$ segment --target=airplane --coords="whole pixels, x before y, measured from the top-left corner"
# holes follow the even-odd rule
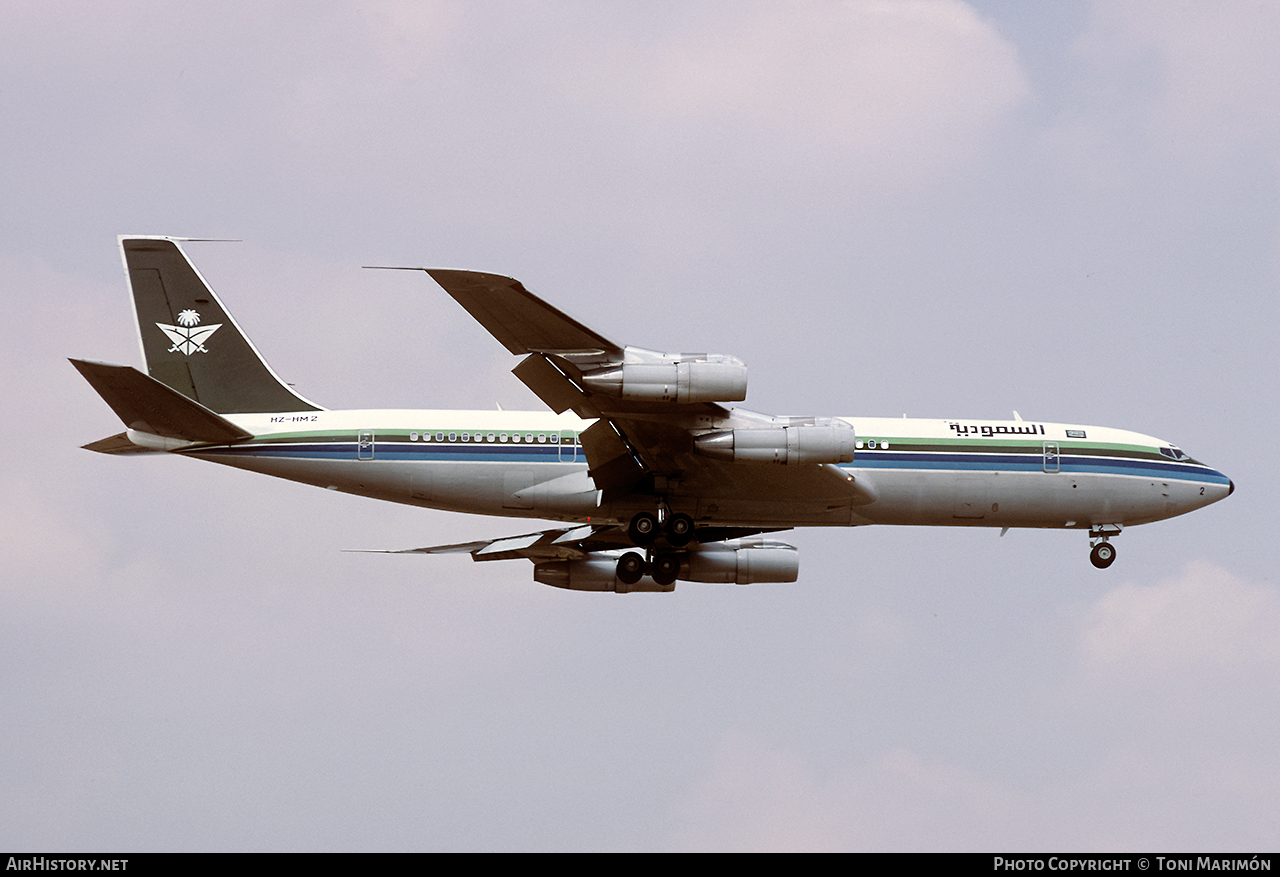
[[[1229,496],[1234,482],[1162,439],[1120,429],[1022,420],[889,418],[769,415],[727,405],[747,399],[747,366],[731,355],[655,351],[617,344],[546,303],[510,277],[464,270],[409,268],[424,271],[520,361],[512,372],[548,406],[547,412],[418,410],[329,410],[299,395],[272,370],[187,256],[176,236],[120,236],[119,241],[147,370],[73,358],[71,362],[125,423],[125,432],[83,446],[107,454],[170,453],[350,493],[412,505],[477,514],[560,521],[564,525],[528,534],[388,553],[468,553],[476,560],[531,559],[535,582],[579,591],[670,592],[678,581],[747,584],[798,580],[798,551],[772,535],[795,527],[890,525],[1087,530],[1093,566],[1107,569],[1117,556],[1111,540],[1125,528],[1181,515]]]

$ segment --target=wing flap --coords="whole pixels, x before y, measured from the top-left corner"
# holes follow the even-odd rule
[[[588,473],[600,489],[607,489],[635,483],[644,473],[643,467],[609,421],[601,419],[581,433],[580,439],[589,465]]]
[[[558,414],[570,409],[581,418],[590,419],[599,417],[600,413],[589,401],[581,389],[543,354],[531,354],[513,369],[513,373],[553,411]]]

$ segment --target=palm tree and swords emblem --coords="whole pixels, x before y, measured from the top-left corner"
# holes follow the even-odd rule
[[[154,324],[163,331],[173,343],[167,352],[181,352],[188,356],[195,352],[208,353],[204,345],[209,338],[222,324],[199,326],[200,316],[195,310],[187,309],[180,312],[177,317],[178,326],[159,323]]]

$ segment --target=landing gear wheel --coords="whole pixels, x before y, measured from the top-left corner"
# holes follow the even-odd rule
[[[694,521],[689,515],[680,513],[669,516],[665,525],[665,531],[668,543],[675,547],[683,547],[691,541],[694,531]]]
[[[633,517],[628,528],[628,535],[632,542],[638,546],[647,546],[653,543],[659,531],[658,517],[648,512],[640,512]]]
[[[1097,568],[1104,569],[1108,567],[1114,562],[1116,555],[1115,548],[1108,542],[1100,542],[1095,545],[1091,551],[1090,556],[1091,563]]]
[[[634,552],[628,552],[619,558],[616,570],[616,577],[625,584],[630,585],[636,584],[642,577],[645,571],[645,560],[641,554]]]
[[[652,563],[650,574],[658,585],[665,586],[673,584],[676,580],[680,565],[679,556],[667,554],[658,556]]]

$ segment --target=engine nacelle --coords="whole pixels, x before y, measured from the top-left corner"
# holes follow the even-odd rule
[[[699,545],[689,550],[681,560],[677,579],[690,582],[743,584],[796,582],[799,570],[799,552],[793,546],[777,541],[758,539],[743,539]],[[634,584],[627,584],[617,577],[618,557],[604,555],[577,560],[552,561],[535,564],[534,579],[540,583],[569,590],[624,593],[635,592],[671,592],[676,584],[660,585],[647,574]]]
[[[682,565],[680,579],[694,582],[743,584],[796,582],[798,578],[799,566],[799,551],[794,547],[782,542],[763,540],[735,540],[730,542],[701,545],[688,556],[687,569]]]
[[[638,400],[686,403],[743,401],[747,396],[747,366],[733,357],[715,355],[696,360],[654,363],[627,363],[584,374],[581,381],[592,392]]]
[[[625,593],[634,592],[669,592],[674,590],[674,583],[665,586],[657,584],[647,575],[634,584],[626,584],[616,577],[617,558],[604,556],[577,560],[554,561],[535,564],[534,579],[539,583],[570,590]]]
[[[853,461],[855,446],[855,432],[852,426],[842,420],[824,419],[811,424],[776,427],[748,428],[728,430],[700,435],[694,441],[696,452],[712,458],[735,462],[763,462],[787,465],[848,463]]]

